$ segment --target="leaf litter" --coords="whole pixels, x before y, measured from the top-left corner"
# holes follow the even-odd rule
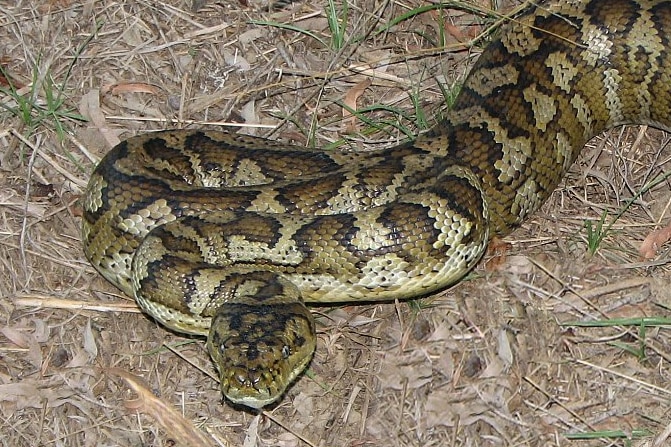
[[[96,445],[401,446],[556,446],[665,445],[668,437],[668,330],[666,326],[565,327],[559,323],[629,317],[668,317],[669,302],[666,240],[654,240],[655,253],[641,261],[640,243],[668,220],[669,186],[664,182],[648,190],[609,228],[595,254],[588,253],[584,222],[614,215],[652,179],[668,170],[668,136],[652,129],[623,128],[597,138],[542,210],[505,241],[504,256],[492,254],[460,285],[433,297],[407,303],[317,308],[319,346],[310,368],[278,405],[260,416],[224,405],[202,340],[171,333],[139,313],[132,302],[96,275],[81,252],[77,200],[95,161],[121,139],[140,132],[181,126],[218,128],[249,123],[248,131],[267,137],[363,150],[404,140],[406,133],[394,127],[371,133],[364,122],[343,120],[343,103],[375,122],[398,121],[413,133],[421,130],[411,118],[419,106],[432,113],[444,108],[439,78],[449,87],[461,82],[479,48],[467,44],[491,23],[469,12],[418,15],[380,33],[371,32],[422,4],[418,2],[349,3],[346,47],[340,53],[305,34],[254,24],[255,20],[291,23],[329,42],[326,3],[295,3],[273,11],[240,3],[203,2],[194,9],[185,1],[100,2],[63,1],[21,2],[0,7],[1,102],[12,102],[6,90],[10,81],[25,96],[35,84],[35,101],[44,104],[47,72],[64,94],[66,105],[90,119],[87,123],[67,121],[65,136],[48,119],[32,132],[20,116],[0,113],[0,374],[1,445]],[[436,46],[442,31],[448,47]],[[78,57],[77,48],[93,37]],[[346,127],[356,132],[348,136],[339,131]],[[575,433],[586,438],[570,442]]]

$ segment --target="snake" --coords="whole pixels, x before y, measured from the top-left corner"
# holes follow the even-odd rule
[[[617,125],[638,124],[671,130],[671,2],[664,0],[553,0],[522,6],[491,39],[466,78],[453,105],[436,126],[410,141],[374,150],[318,150],[230,132],[193,129],[172,129],[133,136],[111,149],[95,167],[83,196],[82,235],[85,255],[99,273],[133,299],[145,313],[172,331],[207,337],[206,347],[218,372],[221,391],[229,403],[259,410],[278,401],[311,361],[316,344],[316,326],[307,304],[356,303],[401,300],[431,295],[459,282],[479,261],[492,238],[507,235],[545,202],[590,139]]]

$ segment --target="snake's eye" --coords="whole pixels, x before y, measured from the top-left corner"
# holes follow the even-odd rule
[[[222,354],[224,354],[226,350],[225,342],[222,342],[219,346],[219,352]]]
[[[284,359],[287,359],[291,353],[291,350],[289,346],[288,345],[284,345],[281,352]]]

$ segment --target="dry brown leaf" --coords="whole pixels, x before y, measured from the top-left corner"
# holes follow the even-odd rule
[[[468,40],[467,34],[463,32],[462,28],[454,25],[446,21],[443,25],[445,30],[447,34],[455,38],[459,42],[463,42]]]
[[[64,400],[76,394],[72,389],[68,388],[47,387],[38,381],[27,379],[17,383],[0,384],[0,402],[12,402],[17,410],[28,408],[53,408],[62,404]],[[0,407],[3,411],[9,409],[6,407]]]
[[[91,321],[89,318],[83,332],[83,347],[85,351],[90,357],[91,360],[96,358],[98,354],[98,350],[94,335],[91,326]]]
[[[79,111],[92,125],[90,128],[98,135],[102,136],[105,142],[111,147],[117,145],[120,141],[118,136],[120,132],[119,130],[113,130],[109,128],[107,121],[100,107],[100,91],[96,89],[92,89],[82,96],[79,105]]]
[[[474,424],[487,425],[499,433],[505,433],[505,429],[499,421],[491,416],[491,409],[496,407],[498,414],[508,414],[504,392],[505,386],[493,383],[476,387],[468,386],[458,392],[448,385],[436,389],[428,396],[422,421],[422,425],[427,429],[433,428],[442,425],[450,427],[455,426],[467,427]]]
[[[4,75],[1,72],[0,75],[0,86],[4,87],[8,87],[10,86],[10,82],[8,78]]]
[[[0,329],[0,332],[8,339],[17,346],[26,350],[24,358],[30,362],[35,368],[41,368],[43,359],[41,350],[39,344],[34,335],[21,330],[5,326]]]
[[[9,75],[8,63],[11,61],[5,56],[0,58],[0,86],[7,88],[7,87],[11,87],[15,89],[20,89],[25,87],[25,84],[18,81],[12,76]]]
[[[249,426],[246,431],[245,436],[242,447],[257,447],[258,443],[257,444],[259,427],[259,422],[261,418],[257,415],[251,422]]]
[[[512,349],[510,345],[510,341],[508,337],[508,331],[504,329],[499,329],[498,346],[498,351],[497,353],[499,358],[503,363],[506,368],[513,364],[514,358]]]
[[[80,368],[91,363],[98,355],[98,350],[93,333],[90,320],[89,318],[85,327],[84,326],[82,337],[82,346],[73,346],[74,355],[70,361],[66,365],[67,368]]]
[[[119,95],[127,93],[143,93],[158,94],[162,90],[158,87],[144,82],[118,82],[118,83],[103,85],[100,90],[102,96],[113,95]]]
[[[32,201],[26,202],[25,198],[20,196],[14,189],[8,188],[4,189],[0,189],[0,206],[8,207],[20,212],[25,213],[26,216],[41,218],[44,216],[49,205],[49,203],[44,203]]]
[[[639,249],[639,255],[644,259],[650,259],[655,257],[657,252],[660,247],[671,239],[671,222],[665,227],[652,231],[644,240]]]
[[[353,133],[357,131],[357,118],[349,110],[357,110],[357,100],[371,84],[370,79],[365,79],[351,88],[346,95],[343,101],[346,107],[343,107],[342,111],[343,115],[343,132],[348,133]]]
[[[241,71],[247,71],[251,69],[251,64],[238,52],[234,52],[227,49],[222,49],[222,55],[226,64],[229,66],[234,67]]]
[[[252,125],[260,123],[260,118],[258,115],[256,108],[256,104],[255,100],[251,100],[243,105],[240,110],[240,114],[246,123]]]
[[[488,245],[486,253],[486,258],[484,264],[485,268],[489,271],[496,271],[506,264],[507,258],[507,254],[512,247],[510,243],[506,242],[501,239],[494,237]]]
[[[199,430],[188,420],[183,417],[171,406],[153,394],[144,383],[144,381],[138,377],[118,368],[113,368],[107,371],[114,375],[121,377],[138,396],[138,398],[134,400],[126,402],[126,408],[144,413],[150,416],[175,440],[182,445],[197,447],[209,447],[214,444],[214,440],[204,434]]]
[[[406,353],[391,352],[385,354],[381,362],[380,372],[378,374],[378,379],[382,387],[386,389],[416,389],[426,385],[432,381],[432,377],[433,371],[432,366],[425,353],[417,350]]]
[[[96,89],[91,89],[86,94],[82,95],[79,106],[79,112],[90,122],[100,128],[104,127],[106,123],[105,117],[100,108],[100,91]]]

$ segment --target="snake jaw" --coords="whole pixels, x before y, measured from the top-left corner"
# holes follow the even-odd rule
[[[279,372],[268,370],[264,371],[242,367],[236,367],[226,370],[220,377],[220,385],[222,392],[229,401],[256,409],[260,409],[271,404],[280,398],[289,386],[308,364],[312,356],[304,357],[305,361],[299,364],[285,376]]]
[[[221,389],[225,397],[232,402],[257,409],[263,408],[280,398],[289,386],[305,368],[312,358],[316,343],[314,320],[308,309],[300,302],[263,305],[250,305],[238,303],[224,303],[213,318],[207,344],[208,350],[219,372]]]

